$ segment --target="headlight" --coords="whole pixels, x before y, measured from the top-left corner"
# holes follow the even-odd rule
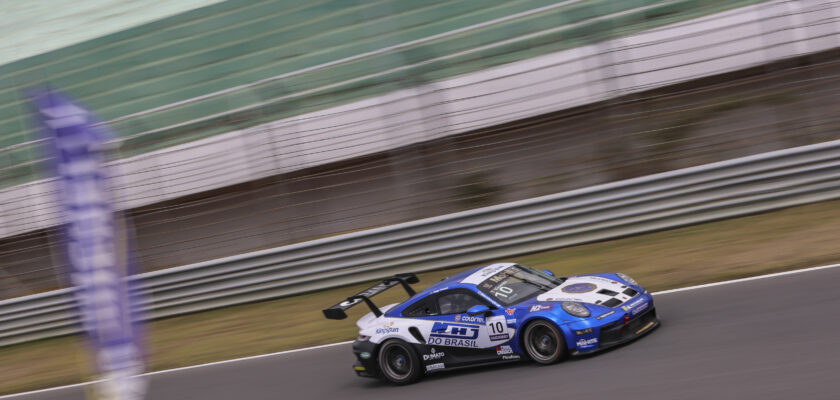
[[[583,318],[590,316],[590,311],[584,306],[579,303],[570,301],[564,301],[562,305],[563,310],[572,315]]]
[[[622,273],[617,273],[616,275],[620,277],[623,280],[630,284],[635,286],[639,286],[638,282],[634,280],[634,279],[627,275]]]
[[[370,336],[366,335],[359,334],[356,340],[359,341],[366,341],[370,339]]]

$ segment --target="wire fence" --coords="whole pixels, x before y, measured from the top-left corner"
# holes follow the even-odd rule
[[[387,33],[407,30],[396,22],[366,28],[388,39],[368,42],[372,49],[346,59],[343,65],[376,56],[377,70],[350,69],[315,77],[300,88],[279,78],[236,87],[237,98],[224,97],[229,91],[194,98],[195,103],[222,98],[224,112],[207,114],[189,108],[176,123],[147,129],[137,119],[167,119],[167,112],[191,103],[178,102],[112,120],[108,124],[122,135],[122,146],[114,155],[112,185],[116,199],[133,221],[140,263],[146,271],[181,265],[338,234],[548,194],[779,149],[837,139],[840,63],[837,53],[840,3],[820,0],[764,2],[728,10],[719,2],[638,2],[613,9],[608,1],[594,9],[584,2],[569,1],[517,13],[445,37],[462,38],[451,43],[444,54],[421,49],[419,45],[443,40],[437,36],[402,43]],[[42,161],[36,140],[1,148],[0,155],[28,151],[27,161],[3,167],[0,255],[0,297],[10,297],[64,286],[61,245],[48,181],[21,181],[20,176],[37,176]],[[466,33],[485,33],[494,26],[495,42],[485,43]],[[586,16],[574,18],[556,11],[590,10]],[[526,21],[537,25],[517,30]],[[561,37],[565,46],[552,47]]]

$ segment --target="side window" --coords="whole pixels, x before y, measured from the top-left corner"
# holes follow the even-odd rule
[[[438,315],[439,314],[437,306],[433,296],[429,296],[416,302],[403,311],[403,316],[408,317],[417,317]]]
[[[463,292],[453,292],[451,293],[445,294],[438,296],[438,303],[441,314],[450,314],[465,313],[472,307],[476,305],[486,304],[485,303],[469,293]]]

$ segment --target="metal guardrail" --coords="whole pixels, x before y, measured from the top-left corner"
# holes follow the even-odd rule
[[[839,140],[678,170],[520,201],[327,238],[133,276],[145,300],[141,307],[150,318],[159,318],[289,295],[375,279],[398,272],[423,271],[479,262],[543,250],[692,224],[840,197],[840,144]],[[71,288],[0,301],[0,346],[79,332]]]

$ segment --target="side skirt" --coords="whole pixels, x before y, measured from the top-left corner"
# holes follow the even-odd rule
[[[419,355],[424,367],[426,373],[431,373],[440,371],[457,369],[480,365],[487,365],[501,363],[516,362],[525,358],[521,355],[513,352],[508,345],[502,345],[497,348],[485,348],[479,349],[443,346],[439,346],[424,344],[413,344]]]

